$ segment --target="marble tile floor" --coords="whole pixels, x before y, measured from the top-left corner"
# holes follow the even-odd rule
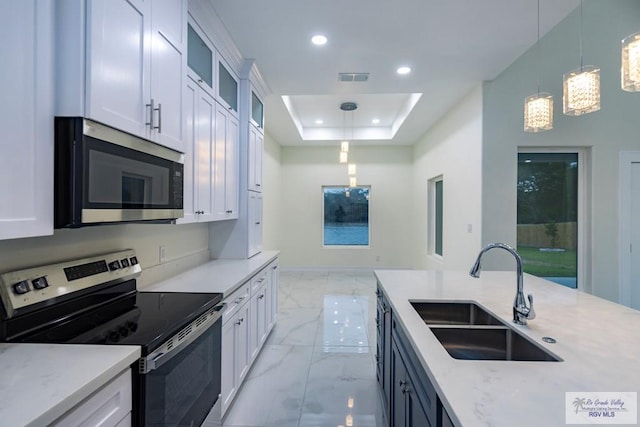
[[[276,324],[225,418],[223,427],[383,427],[383,418],[375,371],[375,317],[376,313],[375,280],[372,272],[297,271],[281,273],[279,293],[279,316]],[[202,427],[214,427],[205,421]]]

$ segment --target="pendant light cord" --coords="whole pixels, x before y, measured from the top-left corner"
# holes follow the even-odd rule
[[[537,62],[537,93],[540,94],[540,79],[541,67],[540,62],[541,64],[540,43],[540,0],[538,0],[537,5],[537,57],[538,55]]]
[[[581,0],[580,7],[580,59],[580,70],[582,73],[583,67],[583,0]]]

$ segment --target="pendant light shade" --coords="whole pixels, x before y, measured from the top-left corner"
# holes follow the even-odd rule
[[[524,131],[529,132],[538,132],[553,129],[553,97],[547,93],[537,93],[539,94],[529,96],[525,99],[524,112]]]
[[[593,112],[600,110],[600,69],[592,66],[585,66],[563,75],[563,114],[571,116],[577,116]]]
[[[540,69],[539,71],[540,63],[540,1],[538,0],[537,5],[537,40],[538,84],[538,93],[525,98],[524,109],[524,132],[538,132],[553,129],[553,98],[549,93],[540,93]]]
[[[351,176],[355,176],[356,174],[356,164],[354,163],[349,163],[348,166],[348,175]]]
[[[353,187],[352,188],[357,186],[357,181],[356,176],[350,176],[349,179],[349,187]]]
[[[640,32],[638,32],[629,36],[622,40],[622,53],[621,76],[621,86],[623,90],[630,92],[640,92]]]
[[[563,75],[563,114],[570,116],[578,116],[600,110],[600,69],[592,66],[583,66],[582,37],[583,39],[583,1],[581,0],[580,7],[580,68]]]
[[[341,152],[345,152],[345,153],[349,151],[349,142],[347,141],[342,141],[341,144]]]
[[[339,156],[339,162],[342,163],[347,163],[348,161],[348,153],[345,151],[340,151]]]

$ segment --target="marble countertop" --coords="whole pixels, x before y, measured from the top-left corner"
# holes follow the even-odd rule
[[[525,326],[512,324],[512,306],[516,291],[516,273],[484,271],[478,280],[461,271],[432,271],[376,270],[375,274],[396,316],[404,327],[421,363],[436,389],[454,423],[463,426],[565,426],[566,407],[565,392],[640,392],[640,312],[606,300],[525,274],[524,294],[533,293],[537,317]],[[558,362],[485,361],[456,360],[449,355],[410,304],[408,300],[456,300],[473,300],[498,315],[510,325],[562,359]],[[547,344],[540,339],[546,336],[556,338],[557,344]]]
[[[111,346],[60,344],[10,344],[0,343],[0,419],[0,426],[47,426],[79,403],[128,367],[140,357],[140,348],[136,346]]]
[[[139,290],[145,292],[191,292],[222,293],[224,299],[259,271],[277,258],[279,251],[264,251],[248,259],[219,259],[210,261],[195,268],[166,280],[151,285]]]

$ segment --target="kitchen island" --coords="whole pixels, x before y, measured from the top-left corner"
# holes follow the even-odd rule
[[[446,421],[459,426],[564,426],[567,408],[566,392],[640,392],[640,312],[600,298],[528,275],[524,276],[524,294],[534,294],[537,317],[523,326],[512,324],[512,307],[516,289],[515,272],[484,272],[476,279],[461,271],[418,271],[376,270],[375,274],[381,294],[389,306],[392,317],[399,327],[407,344],[415,354],[416,363],[434,389]],[[419,300],[440,301],[462,300],[476,302],[540,346],[562,359],[558,362],[483,360],[461,360],[452,358],[410,303]],[[551,344],[542,341],[542,337],[553,337],[557,343]]]

